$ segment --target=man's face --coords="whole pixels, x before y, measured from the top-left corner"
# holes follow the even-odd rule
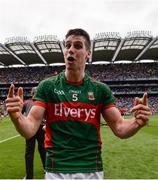
[[[71,35],[65,41],[64,56],[66,68],[69,70],[78,70],[83,69],[85,68],[85,64],[87,60],[90,56],[90,52],[86,47],[86,41],[84,37],[83,36],[79,36]]]

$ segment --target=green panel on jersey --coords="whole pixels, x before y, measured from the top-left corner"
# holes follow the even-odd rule
[[[98,139],[99,139],[97,130],[94,125],[87,123],[72,121],[59,121],[51,124],[51,128],[53,133],[52,136],[53,136],[52,141],[52,149],[49,149],[48,156],[49,157],[46,164],[46,170],[52,172],[91,172],[102,171],[102,164],[100,148],[101,149],[100,145],[98,145]],[[50,167],[51,160],[53,162]]]

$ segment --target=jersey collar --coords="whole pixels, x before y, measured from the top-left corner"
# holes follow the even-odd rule
[[[84,77],[81,81],[75,82],[70,81],[66,79],[65,74],[65,72],[62,72],[62,75],[65,81],[65,83],[67,83],[73,85],[79,85],[84,84],[88,79],[89,81],[89,78],[87,74],[85,73]]]

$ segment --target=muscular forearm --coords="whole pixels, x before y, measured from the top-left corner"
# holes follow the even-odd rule
[[[116,136],[117,136],[121,138],[127,138],[132,136],[142,127],[149,121],[149,116],[151,115],[150,108],[147,107],[143,105],[139,105],[135,106],[135,109],[133,109],[134,115],[134,117],[133,118],[129,120],[125,120],[121,115],[118,109],[114,107],[107,109],[104,110],[103,115],[104,119],[105,119],[112,130]]]
[[[142,127],[144,126],[141,126],[134,118],[130,120],[125,120],[121,123],[119,124],[121,125],[118,125],[117,129],[114,130],[115,135],[122,139],[128,138],[132,136]]]
[[[27,139],[31,138],[36,132],[38,128],[35,128],[34,124],[26,117],[24,115],[20,114],[20,116],[16,119],[12,119],[14,118],[10,117],[16,129],[21,135]]]

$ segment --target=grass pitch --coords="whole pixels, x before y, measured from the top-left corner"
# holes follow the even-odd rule
[[[112,179],[158,179],[158,149],[158,116],[152,116],[149,125],[143,128],[136,134],[130,138],[126,139],[120,139],[113,135],[113,134],[110,129],[111,128],[105,128],[105,127],[101,129],[102,139],[103,144],[102,155],[104,163],[104,172],[105,178]]]
[[[102,152],[103,161],[104,169],[104,175],[106,179],[158,179],[158,120],[158,116],[152,116],[149,125],[141,129],[137,134],[132,137],[128,139],[122,140],[113,135],[109,127],[103,126],[101,128],[101,133],[103,145]],[[25,147],[25,141],[23,137],[19,136],[14,127],[9,118],[4,118],[0,123],[0,179],[22,179],[25,175],[25,165],[24,161]],[[36,148],[35,158],[34,165],[34,179],[42,179],[44,178],[42,169],[42,165]],[[9,138],[14,137],[11,139]]]

